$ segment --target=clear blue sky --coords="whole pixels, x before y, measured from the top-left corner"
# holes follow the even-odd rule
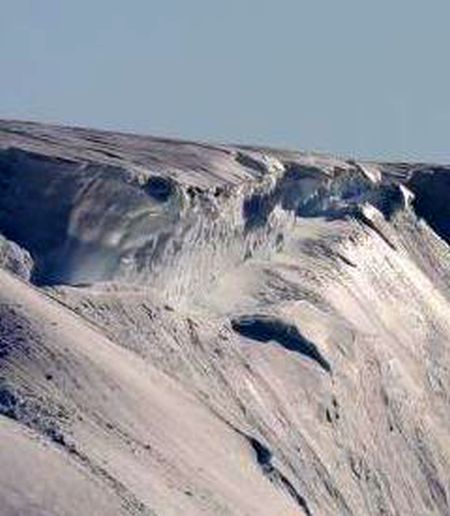
[[[0,117],[40,120],[213,141],[260,143],[362,157],[428,159],[450,162],[450,0],[417,0],[0,0]]]

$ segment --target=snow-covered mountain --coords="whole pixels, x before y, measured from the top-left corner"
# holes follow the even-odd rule
[[[358,162],[308,153],[229,145],[214,145],[32,123],[0,121],[0,511],[2,515],[80,514],[235,515],[450,515],[450,167],[432,164]]]

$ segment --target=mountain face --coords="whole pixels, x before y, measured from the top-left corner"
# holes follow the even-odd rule
[[[214,145],[3,120],[0,124],[0,509],[1,515],[323,515],[450,515],[450,167],[423,164],[357,162],[312,154],[251,147]]]

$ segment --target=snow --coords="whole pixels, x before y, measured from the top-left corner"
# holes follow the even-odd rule
[[[208,514],[258,515],[323,514],[448,514],[450,495],[450,416],[448,410],[450,386],[450,253],[446,239],[446,213],[430,209],[445,203],[446,167],[364,163],[300,152],[198,143],[19,122],[0,121],[0,354],[0,502],[3,514]],[[242,330],[241,321],[252,321],[263,334]]]

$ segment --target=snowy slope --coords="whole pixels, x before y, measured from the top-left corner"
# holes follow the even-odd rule
[[[365,163],[306,153],[225,145],[214,145],[3,120],[0,127],[0,309],[0,458],[11,466],[0,470],[0,498],[5,514],[76,514],[86,503],[93,514],[234,514],[238,515],[341,514],[450,514],[450,306],[449,302],[450,176],[445,165]]]

